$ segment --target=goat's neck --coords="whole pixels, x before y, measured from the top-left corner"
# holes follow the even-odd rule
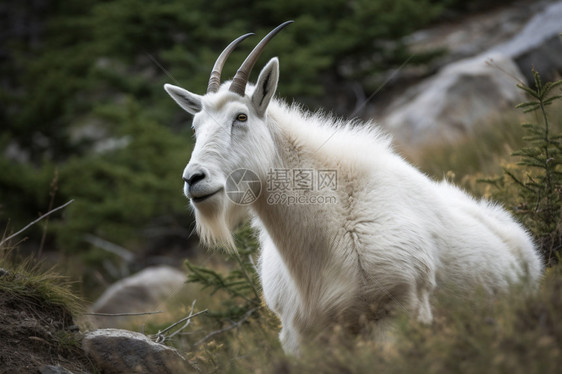
[[[296,145],[295,141],[281,131],[275,135],[275,141],[278,146],[278,159],[269,167],[270,173],[266,178],[268,183],[263,184],[263,192],[254,206],[254,210],[275,245],[301,292],[307,298],[318,293],[318,275],[322,273],[322,269],[331,258],[330,250],[335,234],[327,230],[326,217],[330,216],[327,211],[332,207],[326,204],[299,203],[295,202],[290,203],[277,198],[284,195],[290,196],[302,196],[307,194],[295,188],[292,172],[296,170],[310,170],[314,173],[323,166],[311,156],[313,152]],[[275,178],[286,172],[289,178],[289,189],[283,192],[281,185],[275,186],[270,182],[275,182]],[[282,174],[276,176],[278,172]]]

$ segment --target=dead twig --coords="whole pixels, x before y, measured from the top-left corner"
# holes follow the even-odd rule
[[[207,312],[208,309],[195,313],[193,313],[196,300],[194,300],[191,305],[191,309],[188,316],[174,323],[163,330],[158,332],[155,336],[155,343],[163,343],[168,339],[172,338],[187,327],[188,327],[191,322],[192,318]],[[164,334],[183,322],[186,322],[183,326],[172,333],[168,335]]]
[[[161,311],[153,311],[151,312],[140,312],[120,313],[84,313],[84,315],[93,316],[113,317],[130,316],[150,315],[164,313]]]
[[[75,200],[73,199],[66,203],[54,209],[53,209],[42,215],[40,217],[28,224],[17,232],[0,241],[0,246],[7,242],[11,239],[15,237],[23,232],[33,225],[52,214],[53,213],[64,208],[70,204]]]
[[[217,330],[210,333],[195,343],[194,346],[198,346],[202,344],[211,338],[222,333],[226,332],[238,327],[249,319],[250,317],[259,307],[257,307],[250,310],[239,320],[234,322],[230,325],[222,329]]]

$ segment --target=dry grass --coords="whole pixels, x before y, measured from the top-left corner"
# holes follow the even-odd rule
[[[73,372],[92,371],[92,366],[80,348],[80,335],[72,317],[84,310],[82,301],[73,293],[69,280],[51,269],[46,271],[29,259],[16,264],[8,260],[4,251],[0,260],[0,362],[2,366],[0,371],[8,373],[36,373],[45,365],[59,365]]]
[[[258,319],[250,319],[239,327],[219,335],[201,345],[194,345],[202,336],[219,327],[214,320],[203,318],[194,320],[186,334],[175,337],[172,342],[201,372],[208,373],[392,373],[504,373],[557,373],[562,360],[562,267],[558,266],[548,270],[538,292],[533,295],[525,294],[516,288],[509,294],[493,298],[484,293],[476,292],[469,297],[460,297],[453,295],[437,295],[434,307],[435,320],[429,327],[416,322],[404,315],[397,315],[392,341],[383,345],[373,342],[368,326],[359,336],[349,336],[337,327],[328,331],[305,348],[302,358],[298,359],[284,355],[277,339],[279,324],[275,316],[263,312]],[[203,298],[199,303],[201,308],[206,304]],[[218,294],[211,302],[216,305]]]

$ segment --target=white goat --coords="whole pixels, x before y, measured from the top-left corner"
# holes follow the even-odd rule
[[[542,272],[541,262],[528,233],[502,208],[484,201],[477,201],[449,183],[432,181],[392,151],[389,139],[369,123],[344,122],[325,115],[306,113],[297,105],[289,106],[273,97],[278,83],[279,63],[277,58],[271,59],[261,72],[255,86],[246,87],[250,71],[265,45],[286,23],[281,25],[262,40],[245,61],[232,81],[220,85],[220,72],[229,53],[247,34],[232,42],[218,58],[210,78],[207,94],[200,96],[175,86],[165,84],[165,89],[180,106],[192,115],[196,142],[190,161],[183,172],[184,190],[194,208],[198,233],[205,244],[233,248],[232,231],[249,213],[254,217],[254,225],[259,230],[261,243],[260,274],[266,303],[282,320],[281,342],[286,352],[297,354],[302,342],[313,338],[317,332],[337,323],[356,329],[360,320],[373,320],[386,326],[390,309],[404,309],[426,324],[432,320],[430,297],[436,288],[448,286],[469,290],[480,286],[492,292],[506,290],[511,283],[523,281],[535,286]],[[256,196],[242,205],[228,194],[233,186],[239,188],[245,184]],[[327,189],[321,176],[332,177]],[[258,182],[247,181],[246,175],[253,175]]]

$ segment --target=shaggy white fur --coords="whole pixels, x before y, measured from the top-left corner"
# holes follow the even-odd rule
[[[340,323],[353,330],[365,319],[385,325],[392,309],[404,310],[426,324],[432,321],[431,296],[437,288],[450,287],[459,290],[482,287],[492,293],[505,290],[513,283],[524,282],[532,287],[538,283],[543,267],[529,234],[503,208],[485,201],[477,201],[448,182],[434,182],[392,151],[390,139],[379,132],[373,124],[338,120],[326,115],[308,113],[295,104],[291,106],[272,98],[278,83],[278,60],[274,57],[263,69],[255,86],[249,86],[244,97],[228,91],[229,81],[223,84],[218,92],[200,96],[167,84],[166,89],[179,104],[194,116],[193,124],[197,139],[191,159],[184,172],[185,194],[192,199],[199,235],[204,243],[234,248],[231,231],[250,214],[261,241],[260,274],[266,304],[280,316],[282,324],[280,339],[286,352],[298,354],[302,343],[333,324]],[[280,203],[272,198],[277,193],[266,184],[274,170],[319,172],[333,171],[338,185],[328,191],[293,188],[291,193],[303,203]],[[261,195],[249,205],[241,206],[228,199],[225,189],[227,177],[236,169],[247,169],[256,174],[262,183]],[[330,203],[310,203],[326,193],[332,194]]]

